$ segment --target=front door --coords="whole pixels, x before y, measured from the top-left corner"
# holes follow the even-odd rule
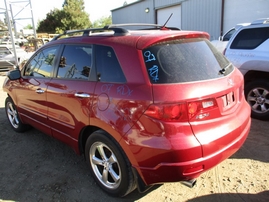
[[[18,109],[20,111],[21,117],[24,122],[29,123],[36,128],[48,134],[51,134],[50,128],[48,125],[47,116],[47,112],[48,108],[46,99],[47,93],[47,86],[51,79],[55,64],[55,57],[56,53],[59,49],[59,46],[52,46],[54,47],[49,47],[38,52],[35,56],[31,58],[22,71],[23,75],[20,81],[20,87],[18,87],[16,92]]]

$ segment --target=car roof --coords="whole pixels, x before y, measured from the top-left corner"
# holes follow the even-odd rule
[[[204,38],[209,39],[209,34],[205,32],[197,31],[183,31],[177,28],[171,27],[166,27],[154,24],[136,24],[119,24],[106,26],[103,28],[94,28],[78,30],[69,30],[53,38],[49,44],[54,43],[58,43],[60,44],[68,42],[77,42],[79,41],[90,42],[93,38],[95,43],[109,41],[123,44],[136,46],[138,49],[142,49],[155,43],[160,41],[172,39],[193,38]],[[130,29],[124,28],[129,26],[134,27],[142,27],[146,26],[150,28],[142,29],[138,29],[134,28]],[[67,38],[65,37],[70,35],[74,35]],[[129,40],[122,40],[127,37]],[[78,33],[82,33],[79,36]],[[106,40],[103,39],[106,38]]]
[[[269,24],[269,18],[261,18],[259,19],[258,19],[252,22],[251,25],[265,24]]]

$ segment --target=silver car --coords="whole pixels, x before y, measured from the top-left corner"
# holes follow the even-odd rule
[[[227,58],[239,69],[244,76],[245,82],[245,88],[244,90],[246,99],[250,105],[252,110],[251,114],[253,118],[264,120],[269,120],[269,18],[265,18],[256,20],[247,26],[241,26],[232,36],[230,40],[224,53]]]
[[[14,52],[12,44],[1,44],[0,47],[0,71],[8,71],[14,69],[15,64],[16,66],[16,61]],[[29,54],[21,48],[19,46],[15,45],[17,58],[18,58],[18,64],[23,61],[29,58],[30,54]]]

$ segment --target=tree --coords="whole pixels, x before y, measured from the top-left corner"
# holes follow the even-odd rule
[[[108,17],[102,17],[99,19],[95,21],[94,22],[92,27],[95,28],[101,28],[107,25],[113,24],[112,23],[112,19],[111,15]]]
[[[84,29],[90,27],[91,24],[89,18],[89,14],[88,14],[83,10],[85,9],[83,0],[65,0],[63,4],[63,9],[60,10],[58,9],[51,10],[43,21],[38,22],[38,25],[37,32],[57,33],[61,33],[66,30],[79,29]]]
[[[57,33],[60,33],[56,31],[58,30],[62,30],[63,26],[61,21],[61,17],[64,15],[62,10],[57,9],[53,9],[55,10],[52,10],[47,14],[45,19],[39,22],[38,21],[37,32]]]
[[[89,14],[88,14],[83,10],[85,9],[84,4],[84,0],[65,0],[64,4],[63,5],[63,9],[64,15],[61,21],[63,24],[63,28],[66,30],[78,29],[82,29],[90,27],[91,24],[89,18]]]
[[[33,29],[33,26],[30,24],[28,24],[28,25],[23,28],[25,29]]]

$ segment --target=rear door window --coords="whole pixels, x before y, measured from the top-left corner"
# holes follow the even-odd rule
[[[195,38],[197,39],[184,39],[164,42],[150,47],[144,50],[143,51],[144,58],[150,80],[153,83],[180,83],[198,81],[213,79],[217,78],[222,77],[230,73],[234,68],[224,56],[214,48],[208,40]]]
[[[66,45],[64,48],[63,54],[61,56],[58,71],[57,78],[74,79],[84,80],[88,80],[92,66],[92,46],[74,45]]]

